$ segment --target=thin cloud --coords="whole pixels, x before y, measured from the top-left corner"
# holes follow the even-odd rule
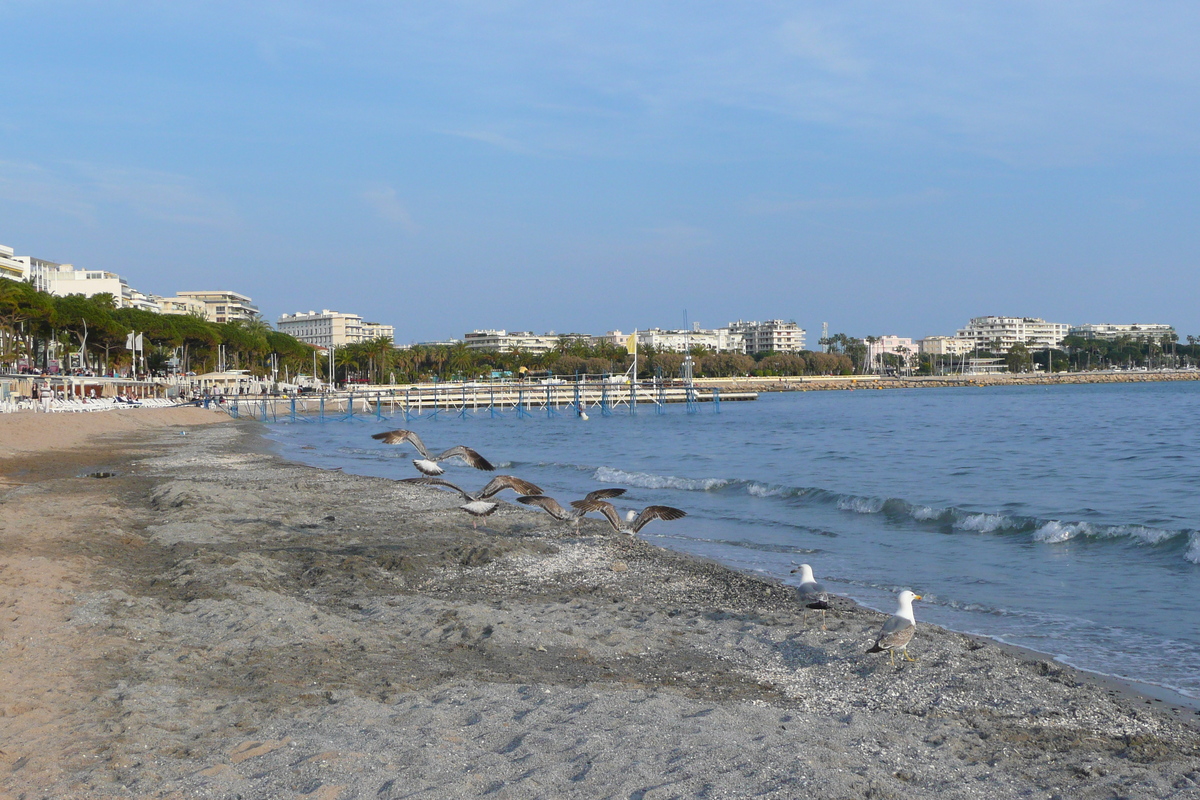
[[[362,193],[362,199],[374,210],[378,217],[401,228],[411,235],[418,232],[419,228],[405,204],[398,198],[395,189],[389,186],[381,186],[368,189]]]

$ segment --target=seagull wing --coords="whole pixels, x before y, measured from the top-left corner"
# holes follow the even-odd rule
[[[904,647],[912,638],[915,631],[915,625],[903,617],[893,616],[885,623],[875,644],[874,651],[885,650]]]
[[[672,520],[681,518],[686,516],[686,512],[676,508],[665,506],[648,506],[639,513],[632,524],[631,528],[632,532],[636,533],[649,522],[655,519]]]
[[[797,589],[798,598],[810,608],[821,609],[828,608],[829,602],[829,597],[827,592],[821,584],[813,582],[801,584]]]
[[[543,509],[556,519],[563,521],[570,521],[576,517],[551,497],[538,494],[533,495],[518,497],[517,501],[523,504],[530,505],[535,505]]]
[[[479,499],[487,499],[506,489],[511,489],[519,495],[541,495],[541,488],[532,483],[511,475],[498,475],[491,480],[478,494]]]
[[[419,436],[411,430],[399,429],[372,435],[373,439],[381,440],[387,444],[398,445],[407,442],[411,443],[424,458],[429,459],[430,456],[425,446]]]
[[[593,491],[585,495],[585,500],[590,501],[605,498],[611,498],[620,496],[626,493],[626,489],[622,488],[606,488]]]
[[[458,493],[469,501],[476,499],[463,489],[452,483],[443,479],[432,477],[403,478],[399,482],[447,488]]]
[[[430,459],[437,462],[455,457],[460,457],[465,461],[467,465],[477,469],[488,471],[492,471],[496,468],[477,452],[470,448],[465,446],[460,445],[451,448]]]
[[[609,502],[602,500],[586,500],[572,501],[571,505],[583,513],[587,513],[593,511],[597,511],[603,514],[614,530],[620,532],[622,529],[622,521],[615,507]]]

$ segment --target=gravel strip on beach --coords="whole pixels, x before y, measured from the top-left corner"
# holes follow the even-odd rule
[[[604,521],[586,520],[579,535],[541,513],[506,504],[474,531],[457,498],[435,490],[291,464],[268,453],[254,425],[224,424],[125,433],[105,446],[69,454],[71,466],[22,462],[21,479],[0,496],[0,630],[6,683],[0,690],[0,793],[7,797],[616,798],[720,797],[839,798],[1200,798],[1200,738],[1194,714],[1124,691],[1060,665],[919,622],[911,663],[865,654],[884,616],[838,599],[823,631],[816,613],[806,623],[790,588],[610,533]],[[74,477],[102,465],[112,478]]]

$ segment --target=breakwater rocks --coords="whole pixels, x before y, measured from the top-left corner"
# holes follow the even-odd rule
[[[867,375],[845,376],[798,376],[770,378],[724,379],[697,379],[696,386],[706,389],[716,388],[721,391],[758,392],[933,388],[942,387],[969,387],[1020,385],[1050,385],[1200,381],[1200,371],[1180,371],[1164,372],[1136,371],[1039,374],[993,374],[893,377]]]

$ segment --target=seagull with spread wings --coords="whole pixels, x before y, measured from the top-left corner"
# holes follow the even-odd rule
[[[517,498],[518,502],[528,505],[539,506],[557,520],[573,523],[577,533],[580,523],[586,512],[576,508],[566,509],[551,497],[543,495],[539,492]],[[589,493],[584,497],[585,502],[620,496],[627,491],[622,488],[604,488]]]
[[[458,445],[436,455],[430,453],[418,435],[410,430],[401,429],[374,434],[372,438],[393,445],[399,445],[406,442],[412,444],[423,458],[413,460],[414,466],[425,475],[436,476],[445,472],[438,462],[457,457],[462,459],[468,466],[487,471],[493,471],[495,467],[476,451],[466,446]]]
[[[584,513],[595,511],[601,513],[608,521],[615,532],[635,535],[649,522],[656,519],[673,520],[686,516],[686,512],[674,507],[654,505],[646,507],[639,512],[630,511],[623,520],[612,503],[598,499],[571,502],[573,507]]]
[[[479,492],[471,493],[448,481],[433,477],[401,479],[400,482],[446,488],[459,494],[468,502],[458,507],[475,517],[482,517],[490,515],[498,508],[499,504],[489,499],[504,490],[510,489],[520,494],[540,493],[542,489],[534,484],[514,476],[498,475],[491,480]],[[476,520],[472,519],[473,528],[477,527]]]

